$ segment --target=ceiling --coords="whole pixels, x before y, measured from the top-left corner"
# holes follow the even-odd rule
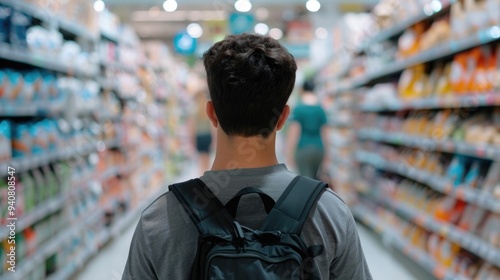
[[[104,0],[108,9],[119,16],[122,21],[134,28],[140,37],[144,39],[161,39],[170,40],[179,30],[184,30],[189,23],[194,22],[198,22],[202,24],[207,21],[220,20],[225,20],[230,13],[234,11],[234,0],[177,0],[178,6],[177,11],[170,13],[165,11],[161,8],[164,0]],[[251,0],[253,13],[257,18],[259,22],[264,22],[271,27],[284,28],[285,22],[283,16],[293,18],[300,18],[307,17],[309,14],[305,7],[306,0]],[[351,7],[359,7],[366,10],[366,8],[374,5],[379,0],[318,0],[322,3],[322,9],[316,13],[326,13],[326,9],[323,8],[327,5],[336,7],[340,10]],[[268,14],[266,17],[259,17],[259,12],[263,13],[262,8],[265,8]]]

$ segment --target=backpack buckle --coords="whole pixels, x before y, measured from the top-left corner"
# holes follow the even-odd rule
[[[274,231],[270,232],[268,231],[264,232],[256,230],[254,233],[255,238],[262,242],[263,243],[272,244],[276,244],[281,242],[281,235],[282,235],[281,231]]]

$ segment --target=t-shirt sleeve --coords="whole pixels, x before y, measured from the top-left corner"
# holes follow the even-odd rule
[[[330,266],[330,279],[369,280],[373,280],[370,272],[362,249],[354,219],[350,211],[348,211],[346,229],[344,239],[346,241],[339,245],[339,249],[333,261]]]
[[[327,118],[326,113],[324,109],[320,107],[319,122],[320,127],[325,126],[323,125],[327,124]]]
[[[122,278],[122,280],[127,280],[158,279],[153,266],[151,249],[143,230],[142,225],[142,220],[140,220],[136,228],[132,239],[128,257]]]

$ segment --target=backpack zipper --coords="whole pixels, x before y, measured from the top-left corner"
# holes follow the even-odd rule
[[[279,263],[284,261],[291,260],[296,261],[300,268],[301,262],[297,257],[292,256],[288,256],[277,258],[271,258],[264,255],[258,252],[250,253],[236,253],[233,251],[219,251],[209,256],[207,263],[208,264],[205,269],[205,277],[208,277],[209,268],[212,261],[215,257],[234,258],[251,257],[260,259],[270,263]]]

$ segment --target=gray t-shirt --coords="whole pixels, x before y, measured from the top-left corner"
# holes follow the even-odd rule
[[[143,211],[132,240],[128,258],[122,279],[126,280],[169,279],[181,280],[188,279],[197,249],[198,231],[173,193],[167,192],[157,199]],[[323,245],[325,249],[323,254],[315,258],[323,279],[344,279],[348,280],[363,279],[372,279],[362,250],[354,220],[346,204],[332,190],[326,190],[311,211],[302,231],[302,236],[307,246],[316,245]],[[287,169],[283,163],[269,167],[215,171],[208,171],[200,178],[224,205],[238,192],[245,187],[253,186],[257,187],[277,201],[288,185],[297,175]],[[241,224],[253,228],[259,228],[266,216],[263,204],[258,196],[249,195],[241,198],[238,208],[236,218]]]

